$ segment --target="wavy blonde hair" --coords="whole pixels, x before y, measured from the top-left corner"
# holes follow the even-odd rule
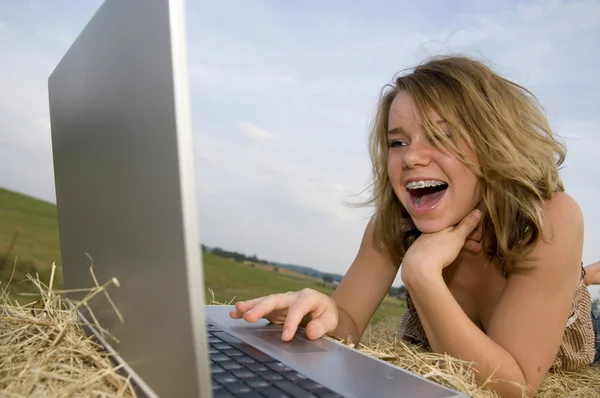
[[[515,261],[525,258],[543,233],[542,203],[564,188],[558,172],[566,156],[566,148],[552,132],[539,101],[530,91],[520,85],[500,76],[482,62],[460,56],[433,57],[384,87],[370,133],[369,146],[372,168],[372,196],[367,203],[375,206],[374,225],[374,240],[379,249],[398,266],[409,247],[420,234],[406,211],[394,193],[387,172],[388,148],[387,136],[389,111],[392,102],[398,92],[405,91],[411,96],[421,120],[422,125],[432,144],[454,155],[472,170],[479,177],[482,200],[487,210],[483,219],[483,245],[488,254],[502,260]],[[452,134],[445,134],[431,117],[429,110],[433,110],[446,122]],[[476,154],[476,163],[468,156],[469,150]]]

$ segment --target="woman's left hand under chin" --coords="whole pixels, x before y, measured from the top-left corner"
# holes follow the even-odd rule
[[[404,257],[401,267],[402,279],[405,281],[409,278],[416,276],[441,275],[443,269],[452,263],[457,257],[472,234],[476,234],[476,229],[481,219],[482,214],[480,210],[475,209],[468,214],[457,226],[452,226],[435,233],[423,233],[410,247]]]

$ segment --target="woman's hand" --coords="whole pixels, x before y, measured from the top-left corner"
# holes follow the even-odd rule
[[[235,319],[243,319],[252,323],[262,318],[266,319],[275,324],[283,324],[282,340],[287,341],[291,340],[306,315],[310,315],[311,319],[306,326],[306,334],[308,338],[314,340],[334,331],[338,324],[338,310],[333,298],[312,289],[304,289],[300,291],[276,294],[236,303],[235,310],[230,312],[230,316]]]
[[[452,226],[436,233],[422,234],[410,247],[403,259],[401,268],[403,280],[419,275],[427,274],[440,275],[443,269],[454,261],[463,248],[476,250],[477,246],[473,240],[479,238],[476,229],[480,221],[482,214],[480,210],[475,209],[468,214],[457,226]]]

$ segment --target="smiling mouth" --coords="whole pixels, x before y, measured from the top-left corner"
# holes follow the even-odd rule
[[[449,186],[447,183],[441,181],[429,182],[421,182],[408,184],[407,189],[413,204],[416,208],[430,208],[436,205],[444,195]]]

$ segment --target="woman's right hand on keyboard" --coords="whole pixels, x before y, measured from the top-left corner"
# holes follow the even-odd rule
[[[287,341],[291,340],[306,315],[310,316],[310,320],[306,325],[306,334],[309,339],[317,339],[335,330],[338,324],[338,309],[334,300],[329,296],[309,288],[300,291],[276,294],[236,303],[235,310],[230,312],[230,316],[235,319],[242,319],[252,323],[262,318],[276,324],[283,324],[282,340]]]

